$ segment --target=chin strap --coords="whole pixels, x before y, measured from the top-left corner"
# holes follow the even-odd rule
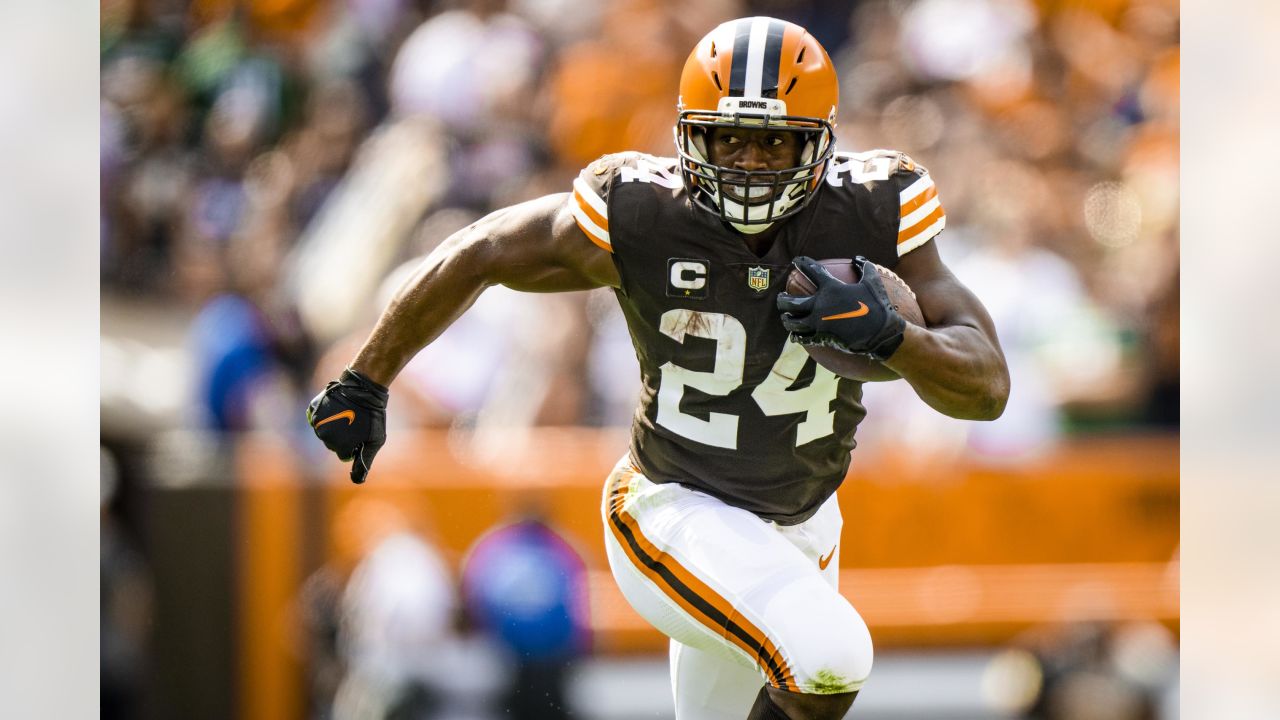
[[[731,222],[730,225],[740,232],[746,234],[752,235],[760,233],[770,228],[774,223],[745,225]]]

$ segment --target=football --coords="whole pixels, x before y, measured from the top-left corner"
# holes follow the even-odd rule
[[[872,382],[894,380],[900,377],[896,372],[868,356],[847,353],[837,349],[828,347],[806,346],[808,353],[821,365],[839,376],[864,382]],[[925,327],[923,313],[916,300],[914,293],[904,281],[889,269],[876,264],[891,304],[906,322]],[[832,275],[843,282],[856,282],[859,278],[859,270],[850,258],[819,260]],[[817,288],[808,277],[793,267],[788,274],[786,282],[786,292],[792,295],[805,296],[812,295]]]

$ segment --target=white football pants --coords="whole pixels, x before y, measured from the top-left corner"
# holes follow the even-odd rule
[[[627,600],[642,617],[671,638],[671,672],[677,720],[742,720],[763,683],[797,693],[842,693],[860,689],[871,669],[873,652],[868,628],[853,606],[837,591],[839,543],[842,518],[834,495],[805,523],[784,527],[676,483],[656,484],[645,478],[625,456],[607,479],[602,505],[606,549],[613,576]]]

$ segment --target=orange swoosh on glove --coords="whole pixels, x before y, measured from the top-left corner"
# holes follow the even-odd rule
[[[866,303],[859,302],[859,308],[843,313],[825,316],[820,319],[825,320],[834,320],[858,317],[865,315],[869,312],[869,308],[864,304]]]
[[[320,426],[333,421],[341,419],[346,419],[349,425],[353,424],[355,417],[354,410],[348,409],[328,417],[316,423],[314,427],[318,428]]]

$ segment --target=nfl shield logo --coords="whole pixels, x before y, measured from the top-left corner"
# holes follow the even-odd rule
[[[770,282],[770,270],[762,267],[753,267],[748,269],[748,284],[749,288],[757,292],[762,292],[768,289]]]

